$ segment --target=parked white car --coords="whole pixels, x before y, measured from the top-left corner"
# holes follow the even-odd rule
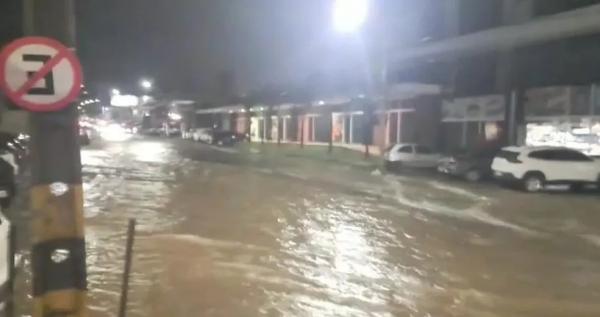
[[[494,159],[492,166],[494,177],[500,180],[520,183],[526,192],[536,192],[542,190],[548,184],[569,184],[573,190],[577,190],[587,184],[598,184],[600,177],[600,163],[580,152],[572,149],[561,147],[506,147],[501,150]]]
[[[433,151],[427,146],[409,143],[404,143],[402,144],[396,144],[390,147],[384,154],[384,162],[386,169],[399,169],[403,167],[422,168],[436,168],[442,156],[440,154]]]
[[[212,144],[213,138],[213,129],[211,128],[199,128],[195,130],[194,131],[192,137],[194,141],[198,142],[202,142],[210,144]]]

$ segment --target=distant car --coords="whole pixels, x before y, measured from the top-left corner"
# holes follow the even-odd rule
[[[163,126],[162,131],[162,135],[166,137],[172,137],[181,136],[182,131],[181,130],[180,124],[175,122],[171,122],[167,123],[164,123]]]
[[[404,167],[419,168],[436,168],[441,157],[440,153],[436,153],[426,146],[417,144],[405,143],[403,144],[396,144],[388,148],[384,154],[384,167],[389,170],[397,170]]]
[[[7,162],[3,156],[0,160],[0,205],[3,209],[9,207],[16,193],[15,172],[13,164]]]
[[[245,141],[246,139],[245,135],[234,132],[228,131],[222,131],[218,132],[214,132],[212,137],[212,141],[211,144],[222,146],[231,146],[237,144],[237,143]]]
[[[81,127],[79,129],[79,141],[81,146],[86,146],[90,144],[91,142],[90,134],[91,132],[87,129],[89,128]]]
[[[192,135],[192,139],[197,142],[202,142],[212,144],[213,134],[213,129],[211,128],[198,128],[193,131]]]
[[[17,165],[21,165],[21,164],[28,154],[28,141],[23,138],[19,138],[19,136],[3,132],[0,132],[0,151],[5,152],[11,153],[13,157],[9,160],[13,163]]]
[[[466,153],[456,154],[442,159],[439,161],[438,170],[441,173],[462,178],[470,182],[477,182],[492,176],[491,165],[497,151],[484,151],[486,152]]]
[[[192,129],[188,129],[181,132],[181,138],[185,140],[193,139],[193,134],[194,130]]]
[[[537,192],[543,189],[548,184],[569,184],[573,190],[578,190],[587,184],[598,184],[600,179],[600,163],[580,152],[575,150],[561,147],[506,147],[501,150],[493,160],[492,167],[495,178],[502,181],[521,184],[523,190],[530,192]]]
[[[137,134],[140,130],[141,124],[140,124],[136,122],[124,122],[126,123],[122,123],[121,125],[125,130],[128,133],[132,135]]]

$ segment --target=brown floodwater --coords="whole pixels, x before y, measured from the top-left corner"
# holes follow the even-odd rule
[[[136,217],[138,226],[131,280],[129,316],[468,316],[600,316],[600,199],[595,195],[544,194],[531,196],[489,185],[469,185],[428,176],[389,176],[353,168],[291,159],[281,164],[254,164],[261,161],[260,155],[218,151],[200,145],[164,140],[137,140],[128,142],[99,145],[83,150],[90,308],[97,316],[114,316],[118,306],[127,220]],[[251,159],[218,163],[223,156],[255,156]],[[193,157],[185,154],[198,151]]]

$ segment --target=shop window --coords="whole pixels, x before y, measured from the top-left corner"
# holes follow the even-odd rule
[[[323,142],[321,143],[329,142],[329,140],[330,126],[329,128],[330,123],[327,117],[323,116],[321,117],[315,117],[314,120],[314,140],[317,142]]]
[[[467,148],[474,148],[478,146],[483,143],[484,137],[485,139],[483,128],[483,124],[480,122],[467,122],[466,132],[465,138],[466,144],[465,144]]]
[[[591,90],[589,86],[585,87],[573,87],[571,92],[572,96],[571,101],[571,108],[570,115],[589,115],[591,110],[590,105],[590,90]]]
[[[340,114],[332,114],[332,132],[333,142],[340,143],[343,141],[344,118],[344,116]]]
[[[294,123],[297,123],[297,120],[291,120],[293,119],[289,117],[285,117],[287,118],[284,118],[285,138],[288,141],[293,141],[297,140],[296,134],[297,132],[297,125]]]
[[[308,132],[308,138],[307,138],[309,142],[314,142],[315,140],[315,117],[309,117],[307,118],[308,122],[307,126]]]
[[[400,117],[400,113],[398,112],[392,112],[388,114],[388,136],[389,144],[394,144],[399,142],[399,131],[400,123],[399,121]]]
[[[593,97],[593,114],[597,116],[600,115],[600,85],[594,85],[594,87],[592,91]]]
[[[448,152],[454,152],[462,148],[462,138],[463,122],[447,122],[443,124],[443,139],[445,144],[444,149]]]
[[[353,115],[352,118],[352,135],[351,142],[354,143],[364,143],[366,129],[370,128],[366,126],[367,123],[364,115]]]
[[[401,125],[400,123],[400,142],[412,142],[417,143],[424,142],[424,136],[419,133],[419,128],[417,125],[417,120],[415,112],[404,112],[400,114]]]

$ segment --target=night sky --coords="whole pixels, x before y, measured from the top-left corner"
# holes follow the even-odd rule
[[[339,34],[332,29],[332,0],[89,0],[77,1],[79,52],[85,67],[87,78],[102,87],[116,86],[125,90],[134,88],[140,77],[156,78],[158,88],[167,92],[178,92],[201,95],[213,93],[218,90],[218,81],[226,72],[233,75],[238,93],[276,84],[281,85],[302,81],[316,74],[336,74],[347,79],[354,78],[359,81],[367,72],[365,43],[359,37]],[[399,17],[404,10],[404,0],[391,1]],[[410,0],[413,14],[422,6]],[[419,19],[418,14],[410,16],[408,18]]]
[[[373,46],[373,34],[367,25],[365,34],[345,35],[335,32],[332,25],[332,0],[77,0],[77,15],[78,51],[83,63],[87,82],[92,90],[104,93],[115,86],[126,92],[136,93],[138,82],[143,76],[154,79],[159,92],[188,94],[201,97],[219,94],[225,73],[235,80],[234,94],[273,86],[284,87],[297,85],[315,78],[327,77],[340,83],[364,86],[370,69],[368,61],[378,57],[368,48]],[[388,36],[386,40],[390,54],[420,43],[424,39],[434,40],[444,35],[442,0],[372,0],[371,23],[381,23],[374,12],[385,13]],[[497,21],[499,0],[461,0],[461,31],[465,33],[492,26]],[[18,36],[19,0],[0,0],[0,42]],[[565,3],[580,6],[598,2],[591,0],[538,0],[545,14],[566,10]],[[376,11],[385,3],[385,10]],[[416,73],[424,73],[419,68]]]
[[[369,63],[374,60],[372,26],[367,24],[363,34],[345,35],[334,31],[332,23],[332,0],[77,0],[76,4],[78,52],[83,64],[88,88],[104,94],[112,87],[117,87],[126,92],[136,93],[138,81],[143,77],[154,79],[159,92],[175,94],[179,93],[200,96],[218,95],[224,78],[234,78],[234,93],[244,93],[267,87],[284,87],[297,86],[316,78],[326,78],[330,81],[348,85],[365,86],[370,68]],[[429,37],[439,31],[439,0],[372,0],[370,23],[380,23],[376,12],[388,14],[388,49],[392,51],[401,49],[403,44]],[[0,0],[0,44],[19,36],[21,9],[21,0]],[[377,11],[383,4],[387,6],[386,10]]]

